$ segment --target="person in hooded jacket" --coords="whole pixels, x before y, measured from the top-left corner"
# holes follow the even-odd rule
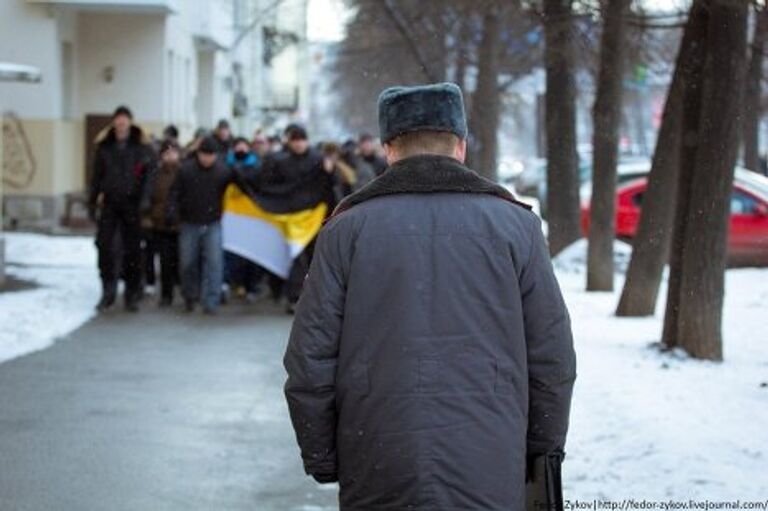
[[[503,188],[465,167],[467,129],[461,90],[454,83],[386,89],[379,98],[379,122],[389,167],[381,176],[342,201],[320,233],[285,355],[285,393],[306,473],[321,483],[338,482],[341,511],[401,510],[428,511],[468,510],[523,511],[526,505],[526,474],[529,461],[564,450],[575,370],[575,357],[568,312],[555,277],[538,217]]]
[[[105,311],[113,306],[116,299],[118,282],[121,271],[125,282],[125,308],[133,312],[138,311],[138,303],[141,296],[142,269],[141,264],[141,230],[140,205],[149,172],[154,164],[155,157],[149,139],[139,127],[133,124],[133,115],[127,107],[121,106],[115,110],[110,127],[100,135],[94,158],[93,169],[90,185],[88,205],[89,217],[97,223],[96,245],[98,250],[98,262],[102,286],[102,296],[97,306],[98,311]]]

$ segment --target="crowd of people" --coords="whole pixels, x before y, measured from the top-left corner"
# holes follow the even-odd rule
[[[96,241],[103,294],[96,308],[105,312],[117,302],[119,280],[124,281],[124,304],[127,311],[138,312],[140,302],[159,287],[159,306],[171,306],[179,288],[186,311],[191,312],[200,304],[204,313],[215,314],[223,300],[238,298],[252,301],[269,294],[276,301],[285,300],[287,312],[291,312],[299,297],[312,254],[313,242],[295,259],[288,278],[277,276],[254,262],[234,253],[225,252],[222,241],[223,198],[230,184],[236,186],[263,209],[275,213],[298,212],[325,202],[329,214],[341,198],[359,189],[385,171],[387,164],[373,135],[366,134],[342,144],[326,143],[310,144],[308,131],[298,123],[287,126],[281,136],[266,136],[259,130],[250,138],[235,136],[226,120],[221,120],[213,130],[198,129],[191,142],[182,146],[176,126],[167,126],[160,140],[153,140],[136,124],[129,108],[121,106],[114,111],[111,124],[98,136],[88,203],[89,216],[97,225]]]

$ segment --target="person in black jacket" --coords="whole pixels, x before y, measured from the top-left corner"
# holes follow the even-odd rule
[[[328,203],[330,212],[336,203],[334,192],[335,183],[333,162],[309,146],[307,131],[301,125],[293,124],[286,128],[284,149],[265,158],[262,168],[258,175],[258,202],[262,208],[273,213],[292,213],[313,208],[322,202]],[[311,261],[313,244],[311,244],[295,259],[285,286],[285,293],[288,300],[287,312],[291,313],[301,293],[303,282]]]
[[[148,139],[139,127],[134,125],[131,111],[126,106],[121,106],[114,111],[111,127],[100,135],[93,166],[88,205],[89,217],[97,223],[96,243],[98,250],[98,262],[102,284],[102,297],[97,306],[98,311],[108,310],[116,300],[118,279],[121,269],[125,282],[125,306],[130,311],[136,311],[141,294],[141,237],[140,204],[146,179],[155,158]]]
[[[285,393],[306,473],[322,484],[338,481],[340,510],[525,510],[526,465],[542,456],[560,459],[565,446],[576,364],[569,315],[554,274],[539,218],[504,188],[465,167],[467,129],[461,90],[454,83],[428,86],[391,88],[383,92],[378,103],[381,134],[390,167],[383,175],[342,201],[321,231],[284,358],[287,379]]]
[[[365,133],[360,136],[358,146],[359,157],[366,163],[371,166],[376,176],[380,176],[387,169],[388,165],[387,161],[378,154],[376,150],[376,146],[372,134]]]
[[[202,300],[204,313],[215,314],[220,303],[223,277],[223,255],[221,223],[223,197],[229,184],[235,183],[248,195],[253,196],[252,186],[236,167],[229,167],[218,155],[219,143],[212,137],[207,137],[200,144],[195,157],[184,162],[171,189],[167,214],[170,222],[177,216],[180,223],[179,247],[182,290],[187,311],[192,312],[198,300]],[[204,287],[201,292],[201,279]]]

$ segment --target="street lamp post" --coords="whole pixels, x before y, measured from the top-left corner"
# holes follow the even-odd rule
[[[0,82],[17,82],[36,83],[40,82],[42,77],[39,69],[31,66],[22,65],[0,62]],[[0,131],[0,288],[4,285],[5,279],[5,242],[3,234],[3,215],[2,211],[3,197],[3,185],[2,174],[4,173],[3,144],[2,128]],[[3,113],[4,105],[0,105],[0,128],[3,126]]]

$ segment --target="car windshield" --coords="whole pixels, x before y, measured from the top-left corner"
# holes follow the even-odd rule
[[[768,177],[762,176],[746,169],[737,169],[736,175],[736,179],[745,185],[745,186],[759,195],[764,199],[768,201]]]

